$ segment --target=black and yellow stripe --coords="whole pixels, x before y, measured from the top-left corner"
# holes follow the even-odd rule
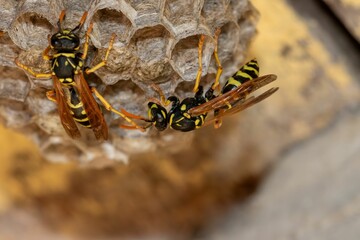
[[[87,114],[83,106],[83,104],[79,98],[76,89],[71,87],[72,88],[68,88],[69,94],[69,98],[67,102],[67,103],[70,109],[70,113],[75,121],[79,123],[81,125],[88,128],[91,128],[91,125]]]
[[[258,63],[256,59],[253,59],[244,65],[231,77],[228,80],[225,84],[222,90],[223,94],[232,90],[239,87],[242,84],[250,80],[258,77],[259,75],[259,67]]]

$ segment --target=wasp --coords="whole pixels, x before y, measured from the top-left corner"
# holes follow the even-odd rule
[[[139,119],[151,123],[143,128],[153,126],[160,131],[165,130],[169,125],[172,129],[184,132],[191,131],[214,122],[214,126],[217,128],[221,126],[221,118],[241,111],[261,101],[270,96],[279,89],[276,87],[272,88],[257,97],[248,97],[249,94],[262,87],[276,80],[277,76],[273,74],[266,75],[259,77],[259,66],[255,59],[250,61],[244,65],[231,77],[227,81],[218,95],[214,93],[219,87],[219,80],[222,73],[222,67],[218,55],[218,38],[220,34],[220,29],[216,29],[214,38],[215,42],[214,56],[217,66],[217,71],[215,80],[211,87],[204,93],[203,87],[199,85],[202,71],[202,51],[205,35],[200,36],[198,51],[198,56],[199,66],[193,91],[195,92],[194,97],[186,98],[181,101],[175,96],[171,96],[166,99],[160,88],[156,84],[151,84],[152,88],[156,90],[160,97],[160,101],[156,99],[152,99],[148,104],[148,119],[123,111],[128,117]],[[121,127],[129,129],[135,129],[131,126],[121,125]],[[214,115],[208,118],[208,113],[213,111]],[[171,104],[171,108],[168,112],[165,107]]]
[[[70,137],[75,138],[80,138],[80,132],[76,123],[93,130],[96,139],[108,140],[108,128],[103,115],[99,106],[93,95],[95,95],[107,110],[116,113],[125,119],[136,128],[143,129],[136,125],[133,121],[120,112],[114,109],[96,89],[95,87],[90,87],[84,77],[84,73],[88,74],[93,72],[106,65],[106,62],[115,38],[115,34],[112,34],[105,56],[102,61],[91,68],[84,68],[84,62],[86,61],[89,45],[89,37],[92,30],[93,24],[91,23],[85,34],[85,41],[83,47],[83,52],[80,51],[80,40],[79,33],[84,24],[87,16],[87,11],[83,14],[78,25],[72,29],[62,29],[62,23],[65,17],[65,9],[60,14],[59,19],[57,23],[58,31],[49,38],[49,46],[44,50],[42,55],[44,60],[51,61],[50,73],[36,73],[29,67],[21,63],[16,58],[15,63],[35,78],[52,78],[54,89],[47,92],[46,95],[48,99],[56,103],[58,107],[58,111],[62,125]],[[53,51],[53,55],[49,55],[49,51]]]

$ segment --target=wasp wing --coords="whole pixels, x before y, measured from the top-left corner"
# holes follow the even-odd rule
[[[81,136],[78,128],[72,116],[71,116],[68,104],[66,102],[66,97],[63,90],[60,82],[57,77],[54,74],[52,77],[54,84],[55,94],[56,100],[58,107],[58,111],[61,122],[65,130],[70,137],[74,138],[78,138]]]
[[[76,87],[79,93],[82,102],[90,123],[93,131],[95,135],[96,139],[100,139],[107,140],[108,138],[108,128],[103,115],[100,108],[93,95],[87,82],[84,77],[83,73],[81,72],[75,75],[74,80],[75,78]]]
[[[262,101],[270,96],[274,93],[280,88],[276,87],[275,87],[268,90],[256,97],[252,96],[247,99],[245,99],[242,101],[237,103],[231,108],[227,110],[225,110],[219,114],[215,116],[216,115],[213,115],[207,118],[205,123],[204,126],[206,126],[223,117],[232,115],[239,112],[244,110]]]
[[[204,114],[216,109],[225,108],[234,104],[240,99],[244,99],[247,95],[268,84],[276,80],[277,76],[273,74],[268,74],[270,75],[265,75],[248,81],[244,83],[237,88],[233,90],[219,96],[205,103],[191,109],[187,112],[193,116]]]

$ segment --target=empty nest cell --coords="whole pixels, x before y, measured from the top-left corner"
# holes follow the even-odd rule
[[[200,35],[194,35],[180,40],[175,46],[171,54],[172,56],[171,61],[170,61],[175,71],[186,81],[191,81],[195,80],[197,72],[199,67],[198,62],[198,46]],[[212,38],[206,36],[205,39],[202,52],[202,77],[206,73],[210,62],[211,56],[213,52],[214,46]]]
[[[110,40],[112,32],[117,35],[115,42],[119,42],[123,45],[127,45],[134,30],[131,21],[120,11],[113,9],[108,8],[104,8],[97,11],[94,15],[91,21],[92,21],[94,26],[93,30],[92,35],[93,44],[97,47],[103,47],[107,46]]]
[[[136,16],[134,20],[134,22],[138,28],[141,28],[147,26],[152,26],[160,23],[163,5],[164,0],[126,0],[126,1],[136,12]]]
[[[47,36],[52,33],[53,27],[47,19],[35,13],[28,12],[18,17],[13,23],[9,33],[10,36],[15,43],[23,49],[29,49],[33,47],[43,48],[48,45],[48,41]]]
[[[141,29],[137,30],[132,39],[133,42],[136,48],[136,53],[139,60],[133,77],[136,78],[135,81],[150,81],[163,82],[168,80],[174,72],[168,60],[169,58],[166,54],[168,47],[170,39],[170,34],[162,25],[158,25],[153,27],[148,27]]]
[[[167,0],[166,2],[165,0],[164,12],[164,16],[169,22],[175,26],[177,26],[182,24],[187,23],[190,21],[196,21],[199,19],[199,15],[201,7],[201,2],[198,0]]]

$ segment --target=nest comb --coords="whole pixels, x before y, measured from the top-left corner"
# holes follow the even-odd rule
[[[23,64],[30,65],[35,72],[49,72],[49,63],[42,59],[41,54],[48,44],[47,36],[55,32],[59,13],[62,9],[66,9],[66,18],[62,26],[69,28],[76,26],[84,11],[89,11],[82,34],[92,21],[94,26],[91,36],[91,46],[88,64],[99,62],[105,51],[112,32],[117,35],[113,49],[110,54],[107,66],[97,71],[95,75],[88,77],[89,84],[96,87],[115,108],[124,107],[127,111],[145,116],[147,99],[157,95],[148,84],[154,82],[159,85],[167,96],[175,94],[182,98],[193,95],[191,91],[198,68],[197,49],[199,35],[203,33],[206,37],[203,53],[203,63],[202,84],[208,86],[214,79],[216,68],[213,57],[214,43],[213,37],[216,29],[221,27],[221,34],[219,38],[219,56],[224,68],[223,78],[234,73],[243,61],[249,43],[256,31],[257,12],[248,0],[104,0],[86,1],[24,0],[20,1],[10,0],[0,0],[0,66],[1,70],[0,89],[0,118],[4,124],[29,136],[37,143],[46,158],[53,161],[67,161],[76,159],[82,162],[87,162],[98,159],[126,161],[129,155],[155,149],[160,145],[176,145],[178,149],[188,144],[192,133],[179,133],[170,130],[160,134],[153,129],[145,133],[117,128],[120,118],[105,112],[105,117],[110,128],[110,140],[102,143],[94,142],[92,131],[84,130],[82,140],[73,140],[68,137],[62,127],[56,109],[56,105],[46,99],[45,92],[52,88],[52,81],[29,78],[23,71],[15,66],[14,59],[18,56]]]

